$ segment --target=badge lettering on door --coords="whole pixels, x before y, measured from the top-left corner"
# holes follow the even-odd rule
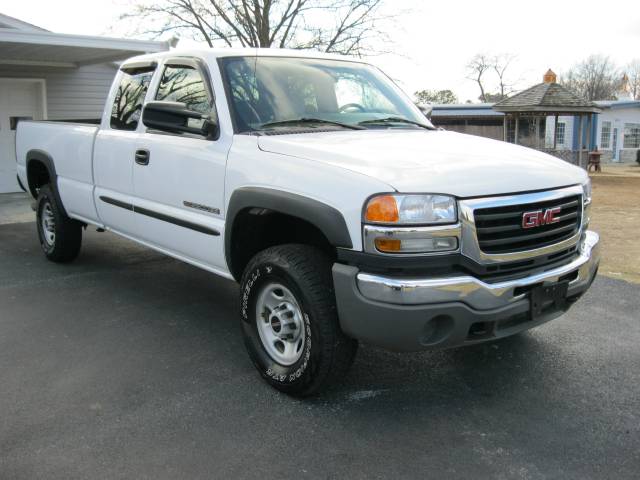
[[[220,214],[220,210],[216,208],[206,206],[206,205],[199,204],[187,201],[183,201],[183,205],[186,207],[194,209],[199,210],[218,215]]]

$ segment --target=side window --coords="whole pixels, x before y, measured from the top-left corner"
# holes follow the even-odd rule
[[[563,146],[565,142],[566,124],[565,122],[558,122],[556,129],[556,141],[557,145]]]
[[[155,98],[158,101],[178,102],[185,103],[188,109],[204,114],[210,113],[212,108],[212,99],[211,99],[201,74],[198,70],[187,66],[167,66],[164,70]]]
[[[153,74],[153,69],[142,70],[127,72],[123,71],[121,79],[112,108],[111,115],[110,125],[113,129],[133,131],[136,130],[141,114],[144,100],[147,91]]]
[[[624,129],[623,148],[627,149],[628,148],[635,149],[640,148],[640,124],[630,123],[624,123]]]

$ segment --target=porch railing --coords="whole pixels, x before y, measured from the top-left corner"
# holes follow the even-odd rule
[[[586,149],[582,150],[582,157],[579,163],[579,150],[568,150],[546,149],[539,149],[543,152],[554,156],[574,165],[576,165],[586,169],[588,162],[588,152]]]

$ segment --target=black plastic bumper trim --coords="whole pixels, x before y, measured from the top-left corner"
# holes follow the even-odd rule
[[[133,204],[128,203],[108,197],[104,196],[100,196],[100,198],[103,202],[125,209],[132,211],[133,211]]]
[[[16,175],[17,181],[20,188],[26,193],[27,191],[23,184],[22,183],[20,178],[19,175]]]
[[[505,337],[537,326],[554,319],[566,312],[571,306],[589,287],[591,281],[571,286],[568,292],[566,305],[562,308],[550,308],[542,315],[534,319],[530,317],[530,299],[525,298],[495,309],[487,310],[477,310],[461,302],[454,302],[434,304],[404,305],[384,303],[366,298],[359,291],[356,278],[358,271],[356,267],[334,264],[333,269],[334,289],[341,328],[350,337],[393,351],[410,351],[437,350],[479,343]],[[479,335],[478,328],[473,324],[486,324],[477,326],[487,330],[486,335]]]

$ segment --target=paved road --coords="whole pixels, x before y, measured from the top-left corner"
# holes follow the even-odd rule
[[[34,214],[30,206],[32,200],[31,196],[23,192],[18,193],[4,193],[0,194],[0,225],[12,223],[29,222],[33,220]]]
[[[442,352],[399,355],[364,346],[344,386],[315,400],[299,401],[283,396],[262,383],[244,352],[235,311],[236,285],[106,234],[88,233],[80,259],[69,267],[47,263],[39,251],[33,223],[0,226],[0,479],[140,478],[563,478],[639,478],[640,464],[640,287],[600,277],[591,291],[568,315],[529,333],[488,345]]]

